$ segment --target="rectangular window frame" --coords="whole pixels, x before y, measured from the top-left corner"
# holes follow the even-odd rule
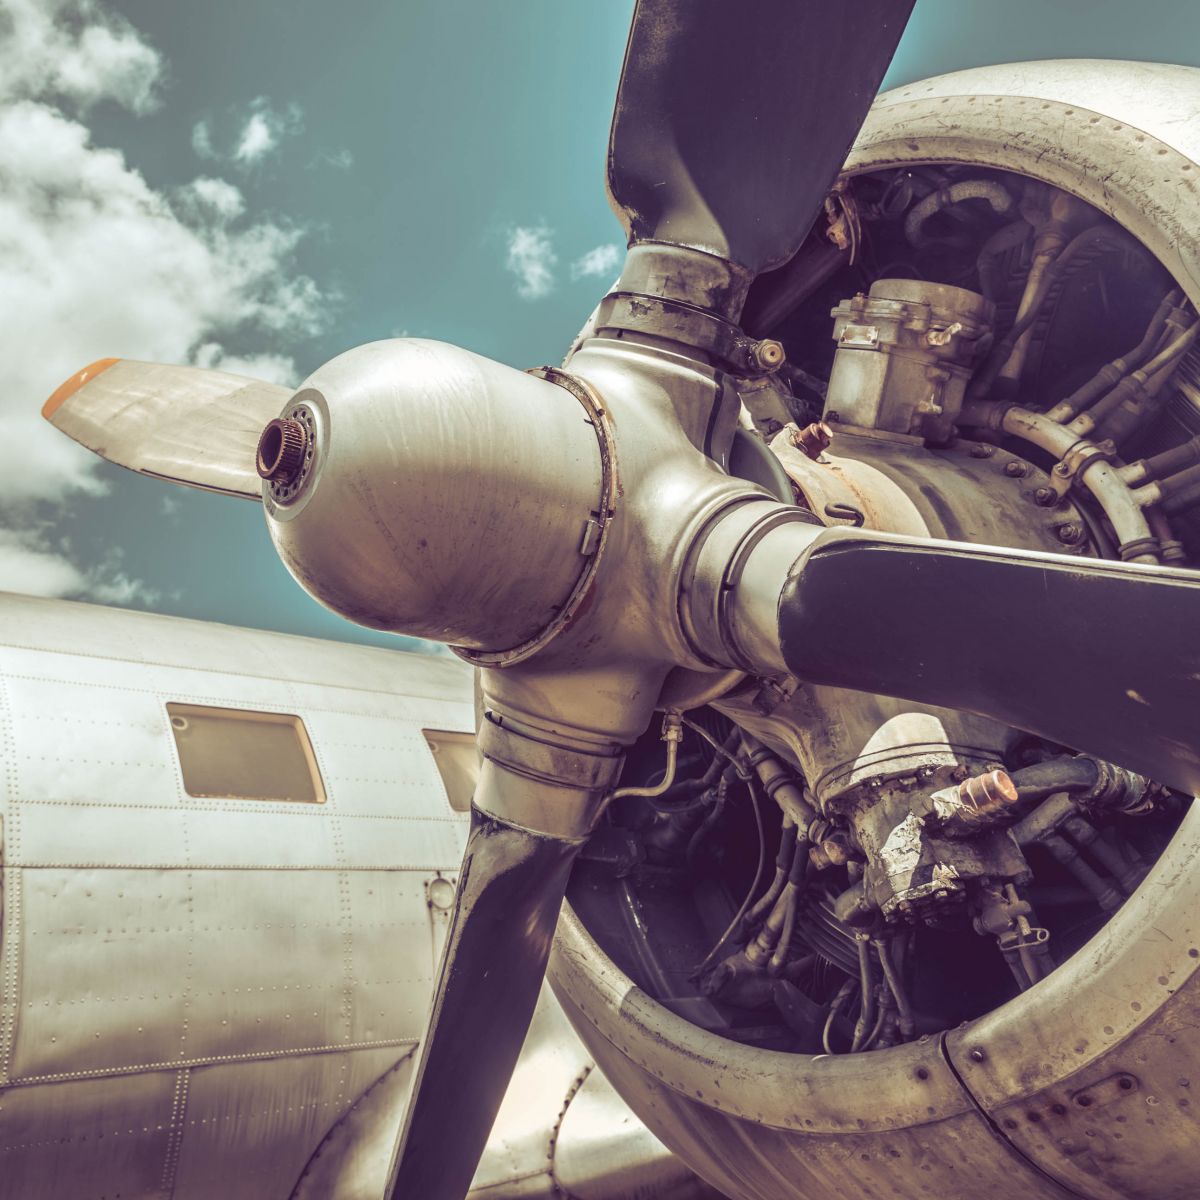
[[[193,799],[219,801],[249,801],[268,804],[324,805],[328,798],[321,772],[305,722],[298,714],[239,708],[227,705],[207,705],[181,701],[167,701],[166,706],[167,717],[184,792]],[[193,791],[188,779],[187,750],[180,742],[177,720],[189,717],[216,718],[251,724],[261,724],[290,728],[296,739],[313,791],[313,797],[300,799],[249,794],[245,789],[235,792],[205,792]]]

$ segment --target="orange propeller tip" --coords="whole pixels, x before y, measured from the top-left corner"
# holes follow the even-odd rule
[[[87,383],[121,359],[113,357],[98,359],[71,376],[54,391],[42,407],[41,413],[45,419],[51,420],[56,412],[66,400]]]

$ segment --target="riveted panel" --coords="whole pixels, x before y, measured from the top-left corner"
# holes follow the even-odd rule
[[[175,1061],[187,1006],[191,909],[187,872],[84,870],[23,870],[22,973],[12,1071],[16,1079],[69,1075],[146,1064],[169,1064]]]
[[[156,1197],[162,1195],[161,1187],[170,1145],[178,1072],[164,1071],[123,1078],[67,1082],[45,1087],[14,1087],[0,1094],[0,1193],[15,1200],[111,1200],[115,1197]]]
[[[408,1052],[394,1048],[274,1060],[270,1063],[226,1064],[194,1069],[175,1181],[174,1200],[252,1200],[289,1195],[319,1141],[373,1082]]]
[[[343,1035],[354,1044],[395,1037],[419,1038],[425,1022],[433,987],[432,934],[426,904],[425,879],[415,872],[363,872],[342,875],[343,903],[347,916],[345,956],[347,989],[350,1001]]]
[[[179,798],[176,774],[162,706],[152,694],[76,684],[68,689],[57,681],[9,676],[7,683],[12,711],[14,745],[15,784],[22,802],[54,801],[60,803],[119,801],[133,797],[162,801]]]
[[[307,719],[311,736],[320,747],[322,772],[331,795],[340,798],[347,809],[361,815],[394,816],[401,813],[413,816],[447,816],[446,804],[440,802],[440,779],[419,729],[385,716],[352,714],[315,709]]]

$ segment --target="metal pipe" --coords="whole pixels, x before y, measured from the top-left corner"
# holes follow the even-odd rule
[[[1066,793],[1058,793],[1046,799],[1041,805],[1012,827],[1012,832],[1019,845],[1024,846],[1041,841],[1063,821],[1077,811]]]
[[[1107,243],[1111,248],[1138,244],[1116,226],[1108,224],[1093,225],[1078,234],[1063,246],[1061,224],[1052,220],[1037,237],[1033,261],[1013,326],[993,350],[971,384],[971,396],[976,397],[986,395],[994,383],[1003,380],[1010,390],[1020,378],[1032,339],[1033,327],[1047,298],[1070,264],[1079,254]]]
[[[771,911],[784,889],[792,863],[796,855],[797,827],[790,817],[785,816],[782,823],[779,849],[777,853],[775,874],[767,890],[748,912],[745,921],[746,927],[751,927]]]
[[[804,879],[807,857],[798,845],[794,854],[787,883],[784,889],[781,902],[784,906],[784,917],[782,929],[768,968],[769,974],[778,975],[785,971],[798,916],[801,887]]]
[[[899,1026],[901,1034],[907,1039],[915,1035],[916,1027],[915,1018],[911,1003],[894,962],[891,958],[891,942],[880,939],[875,943],[884,976],[895,1001],[899,1016]]]
[[[843,984],[831,1002],[828,1014],[822,1032],[822,1045],[826,1054],[833,1054],[830,1042],[830,1036],[834,1020],[841,1005],[849,995],[857,982],[852,978],[848,978]]]
[[[804,797],[802,789],[797,785],[789,771],[776,755],[750,734],[742,733],[742,740],[748,751],[749,761],[754,768],[767,796],[786,813],[792,813],[804,830],[820,815]]]
[[[1180,444],[1157,455],[1136,461],[1118,470],[1118,474],[1128,486],[1135,486],[1142,483],[1164,479],[1194,464],[1200,463],[1200,434]]]
[[[869,935],[859,933],[856,937],[858,957],[860,989],[861,993],[860,1014],[855,1026],[851,1048],[852,1053],[861,1050],[865,1037],[875,1022],[875,995],[871,969],[870,942]]]
[[[1070,422],[1067,428],[1079,437],[1087,437],[1102,426],[1116,442],[1128,435],[1166,383],[1174,369],[1200,333],[1200,324],[1194,323],[1141,367],[1128,375],[1089,409],[1081,413]]]
[[[1194,484],[1186,488],[1181,489],[1162,502],[1162,510],[1170,516],[1185,512],[1200,502],[1200,484]]]
[[[1055,833],[1041,838],[1041,842],[1059,863],[1066,867],[1081,885],[1085,887],[1101,908],[1109,913],[1121,906],[1123,898],[1117,888],[1107,881],[1088,864],[1082,858],[1076,849],[1064,838]]]
[[[1177,289],[1167,293],[1156,309],[1140,342],[1130,351],[1106,364],[1089,380],[1068,397],[1049,409],[1046,415],[1053,421],[1064,423],[1074,418],[1130,372],[1141,366],[1157,345],[1165,322],[1171,310],[1182,297],[1182,291]]]
[[[1141,881],[1141,874],[1121,857],[1117,850],[1102,839],[1095,827],[1080,815],[1066,819],[1063,829],[1076,844],[1094,856],[1099,862],[1116,880],[1122,891],[1127,895],[1131,895]]]
[[[963,407],[960,417],[961,424],[1001,430],[1045,450],[1060,461],[1083,440],[1076,433],[1041,414],[1016,406],[1001,406],[975,401]],[[1123,545],[1152,539],[1150,528],[1141,507],[1111,464],[1098,457],[1083,465],[1076,478],[1093,494],[1113,526],[1119,542]],[[1136,562],[1157,562],[1154,554],[1139,554],[1129,560]]]
[[[667,744],[667,761],[662,782],[651,787],[627,787],[614,790],[611,794],[612,800],[630,797],[659,797],[669,789],[674,780],[676,770],[679,745],[682,739],[682,724],[680,714],[673,712],[669,712],[664,716],[662,738]]]

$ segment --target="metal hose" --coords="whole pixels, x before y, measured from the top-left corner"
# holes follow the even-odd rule
[[[1013,205],[1012,196],[1001,184],[990,180],[963,180],[932,192],[916,204],[910,211],[905,221],[904,229],[906,240],[917,249],[933,240],[924,236],[923,227],[926,221],[937,212],[968,199],[982,199],[987,201],[998,215],[1003,215],[1010,211]]]

